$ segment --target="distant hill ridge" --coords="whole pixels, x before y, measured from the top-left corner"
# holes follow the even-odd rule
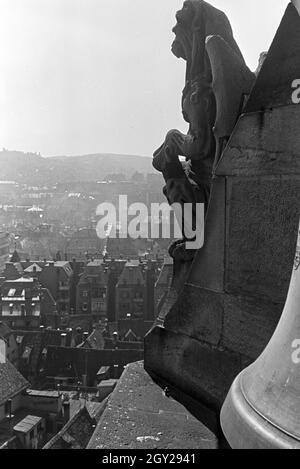
[[[111,154],[95,154],[76,156],[63,156],[43,157],[39,154],[16,151],[2,150],[0,153],[0,180],[8,181],[12,180],[17,182],[31,184],[47,184],[62,183],[74,181],[96,181],[104,179],[107,175],[114,174],[124,174],[126,178],[130,178],[136,171],[143,173],[153,173],[152,162],[151,158],[142,156]]]

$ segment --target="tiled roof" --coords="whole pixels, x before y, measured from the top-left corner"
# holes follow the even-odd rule
[[[20,393],[28,387],[29,387],[29,383],[26,380],[8,360],[6,363],[0,363],[0,405],[6,402],[7,400],[12,398],[19,393]]]
[[[91,417],[85,406],[77,412],[56,436],[45,445],[43,449],[85,449],[95,429],[96,424],[96,420]]]

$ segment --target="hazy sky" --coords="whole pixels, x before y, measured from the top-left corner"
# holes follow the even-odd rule
[[[175,23],[175,13],[181,6],[184,0],[0,0],[0,147],[19,150],[38,152],[45,156],[58,155],[73,155],[104,152],[149,155],[159,146],[167,131],[172,128],[186,129],[180,110],[181,93],[184,83],[185,63],[174,57],[170,51],[173,35],[171,30]],[[260,52],[268,49],[289,0],[211,0],[211,4],[223,10],[229,16],[236,39],[251,69],[256,68]]]

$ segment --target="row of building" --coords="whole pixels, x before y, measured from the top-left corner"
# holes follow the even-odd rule
[[[73,316],[89,318],[93,323],[105,318],[110,324],[125,319],[153,321],[158,312],[159,302],[155,291],[166,290],[172,276],[172,265],[170,261],[137,259],[95,259],[88,261],[42,261],[21,261],[16,250],[10,261],[6,263],[0,278],[0,316],[13,328],[37,328],[41,325],[52,326],[66,325]]]
[[[9,330],[6,325],[0,322],[0,348],[1,352],[0,369],[0,449],[37,449],[41,448],[50,449],[85,448],[105,407],[107,397],[112,391],[116,384],[116,380],[100,381],[92,399],[89,398],[87,393],[82,392],[81,388],[70,387],[70,391],[64,391],[58,386],[52,389],[34,388],[31,383],[17,368],[10,359],[15,361],[21,344],[17,344],[15,333]],[[11,356],[12,350],[16,351],[17,355]],[[23,359],[24,352],[19,359]]]

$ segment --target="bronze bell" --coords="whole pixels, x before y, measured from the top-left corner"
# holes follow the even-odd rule
[[[230,446],[234,449],[300,449],[300,231],[299,233],[294,266],[288,294],[283,313],[275,332],[272,338],[264,351],[254,364],[244,370],[235,380],[228,394],[221,411],[221,425],[225,436]]]

